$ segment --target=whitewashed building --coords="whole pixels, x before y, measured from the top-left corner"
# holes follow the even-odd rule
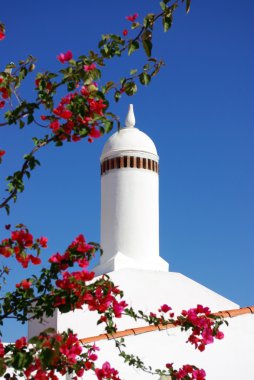
[[[123,128],[112,135],[105,144],[101,157],[101,242],[104,252],[99,264],[94,270],[98,276],[106,272],[117,286],[124,290],[126,302],[135,309],[146,312],[155,311],[166,302],[177,313],[200,304],[207,306],[214,312],[224,311],[223,315],[228,318],[229,326],[224,328],[225,338],[210,345],[201,353],[185,343],[187,335],[177,328],[161,329],[144,326],[144,322],[138,322],[126,317],[117,320],[119,332],[117,336],[124,336],[126,341],[126,352],[138,355],[146,364],[156,368],[163,368],[165,363],[172,362],[178,367],[188,363],[206,370],[208,380],[231,380],[254,379],[254,307],[239,309],[238,305],[187,277],[179,273],[169,271],[169,264],[159,256],[159,158],[153,141],[144,133],[135,127],[135,116],[131,105]],[[130,380],[160,380],[156,377],[125,365],[114,346],[114,339],[104,333],[102,325],[96,326],[97,316],[85,308],[66,314],[56,313],[54,317],[48,320],[42,325],[33,320],[29,324],[29,338],[50,326],[62,331],[71,328],[86,342],[95,342],[100,347],[99,364],[108,361],[118,370],[121,379]],[[95,379],[95,375],[89,372],[84,374],[84,379]]]

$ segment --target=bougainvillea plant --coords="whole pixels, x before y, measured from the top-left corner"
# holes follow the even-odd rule
[[[0,107],[2,115],[1,127],[16,124],[22,129],[33,123],[44,127],[48,131],[43,138],[33,138],[34,145],[29,154],[25,155],[21,168],[7,178],[8,185],[6,197],[1,201],[0,208],[9,213],[11,204],[25,188],[25,179],[29,179],[33,170],[40,164],[37,157],[37,151],[49,145],[62,146],[67,142],[75,143],[86,138],[90,142],[108,132],[115,126],[119,127],[118,117],[110,111],[110,95],[117,103],[123,95],[131,96],[136,93],[138,84],[147,85],[158,73],[164,62],[152,57],[153,37],[154,28],[161,22],[165,33],[171,28],[175,11],[181,3],[185,3],[187,13],[190,7],[190,0],[163,0],[157,13],[149,13],[141,20],[138,13],[126,16],[127,28],[124,23],[121,35],[111,34],[103,35],[98,44],[98,49],[76,59],[70,50],[58,53],[57,59],[61,68],[58,73],[49,72],[37,73],[35,80],[35,98],[30,102],[21,99],[18,94],[18,90],[25,78],[35,70],[36,59],[32,55],[16,64],[11,62],[0,74]],[[219,328],[224,321],[212,315],[209,308],[199,305],[176,316],[168,305],[164,304],[156,311],[152,311],[148,314],[134,310],[125,302],[123,291],[106,275],[96,278],[94,273],[87,268],[96,251],[101,251],[99,244],[87,242],[81,233],[72,242],[63,253],[56,253],[51,256],[47,266],[41,268],[39,274],[28,277],[16,284],[14,291],[6,293],[0,300],[0,324],[10,317],[25,323],[30,320],[51,317],[57,308],[63,314],[86,306],[98,319],[98,324],[104,324],[107,334],[114,334],[117,330],[116,320],[123,316],[144,321],[149,325],[165,325],[172,324],[184,331],[190,330],[188,342],[200,351],[204,351],[207,344],[224,337]],[[106,361],[100,368],[96,363],[100,349],[95,345],[82,344],[77,335],[70,330],[60,333],[49,328],[28,341],[26,337],[21,337],[12,344],[0,343],[0,376],[15,375],[29,379],[42,380],[50,379],[55,380],[68,373],[75,379],[83,376],[86,371],[93,371],[97,379],[120,379],[120,373]],[[9,258],[15,258],[21,267],[26,268],[30,265],[41,265],[40,252],[47,247],[47,238],[43,236],[35,238],[26,226],[19,224],[13,228],[9,225],[5,225],[7,237],[0,242],[0,256],[8,263]],[[119,354],[126,363],[149,373],[176,379],[205,379],[205,371],[187,363],[177,370],[172,363],[166,363],[163,369],[154,369],[144,364],[139,357],[126,353],[123,338],[114,341]],[[118,82],[112,81],[103,82],[103,68],[114,58],[132,54],[138,49],[143,49],[147,58],[141,71],[133,70],[128,76],[121,78]],[[1,281],[10,273],[8,266],[4,265],[0,272]],[[0,22],[0,41],[4,39],[6,34],[4,24]],[[56,101],[60,88],[64,89],[65,94],[60,101]],[[4,159],[5,151],[0,148],[0,164]]]

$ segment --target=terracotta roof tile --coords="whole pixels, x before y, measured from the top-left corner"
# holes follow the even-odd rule
[[[101,334],[97,336],[90,337],[84,338],[80,340],[83,344],[85,344],[101,340],[109,340],[132,335],[137,335],[154,331],[159,330],[163,330],[176,327],[174,324],[168,324],[166,325],[160,325],[156,326],[152,325],[119,331],[113,334]],[[254,306],[251,306],[243,308],[221,311],[212,314],[216,316],[220,316],[226,318],[231,318],[246,314],[254,314]]]
[[[134,329],[126,329],[128,330],[118,331],[115,333],[111,335],[112,334],[107,334],[107,338],[109,339],[113,339],[120,338],[125,336],[134,335],[135,333]]]
[[[249,306],[248,308],[250,309],[251,313],[254,313],[254,306]]]

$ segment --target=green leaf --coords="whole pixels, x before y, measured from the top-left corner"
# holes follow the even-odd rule
[[[25,124],[23,120],[19,120],[19,125],[21,130],[25,125]]]
[[[189,13],[190,9],[191,0],[186,0],[186,13]]]
[[[167,7],[165,3],[166,2],[160,2],[161,9],[164,11]]]
[[[1,377],[5,374],[6,370],[6,366],[4,362],[4,359],[2,358],[0,358],[0,375]]]
[[[152,41],[151,43],[152,37],[152,32],[149,30],[145,30],[141,37],[142,39],[143,47],[148,57],[152,56],[151,55],[152,47]]]
[[[147,56],[149,57],[151,56],[152,48],[152,42],[149,40],[144,40],[146,39],[142,40],[143,47]]]
[[[154,14],[150,13],[151,14],[147,14],[147,15],[144,19],[144,20],[143,24],[145,28],[149,28],[152,29],[153,27],[155,16]]]
[[[28,115],[27,124],[31,124],[34,120],[34,116],[31,114]]]
[[[157,62],[157,59],[155,58],[149,58],[148,61],[153,62]]]
[[[137,41],[130,41],[128,49],[128,55],[131,55],[135,50],[139,49],[139,42]]]
[[[7,203],[4,207],[7,214],[8,216],[10,213],[10,207]]]
[[[69,92],[74,90],[76,87],[76,83],[74,82],[69,82],[67,86],[67,88]]]
[[[148,74],[144,72],[141,74],[140,74],[139,78],[142,85],[147,85],[149,84],[151,80],[151,76]]]
[[[135,82],[128,82],[125,86],[125,93],[129,96],[130,96],[134,95],[137,91],[137,84],[136,86]]]
[[[33,137],[32,140],[33,141],[35,146],[37,146],[39,141],[39,139],[35,137]]]
[[[133,24],[132,22],[131,29],[137,29],[140,25],[141,24],[137,22],[134,22]]]
[[[103,123],[103,126],[106,134],[107,133],[108,133],[112,130],[113,126],[113,121],[107,120]]]
[[[137,69],[133,69],[130,71],[130,75],[132,75],[136,74],[138,70]]]
[[[103,88],[103,93],[107,93],[114,85],[114,82],[112,81],[108,81],[110,82],[107,82]]]
[[[16,66],[12,61],[11,63],[6,65],[6,69],[9,69],[16,68]]]
[[[55,353],[51,348],[47,348],[43,350],[40,355],[40,358],[45,367],[49,366],[51,365],[55,355]]]
[[[172,15],[173,14],[168,14],[170,15],[165,15],[162,20],[164,31],[165,32],[166,32],[171,28],[173,20]]]
[[[31,64],[28,69],[29,72],[32,72],[35,68],[35,64]]]
[[[16,369],[21,370],[23,369],[23,365],[25,357],[25,353],[20,352],[16,352],[18,353],[15,353],[13,364],[13,368]]]
[[[121,97],[121,95],[120,91],[116,91],[114,95],[114,98],[117,103],[120,99]]]

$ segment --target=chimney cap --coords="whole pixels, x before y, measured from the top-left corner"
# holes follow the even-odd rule
[[[146,156],[155,160],[158,161],[158,157],[156,148],[151,138],[137,128],[134,127],[135,123],[135,118],[132,105],[130,105],[128,113],[125,122],[126,127],[121,129],[113,134],[106,142],[103,149],[101,157],[101,161],[106,158],[120,156],[126,154],[132,154],[137,155]]]

